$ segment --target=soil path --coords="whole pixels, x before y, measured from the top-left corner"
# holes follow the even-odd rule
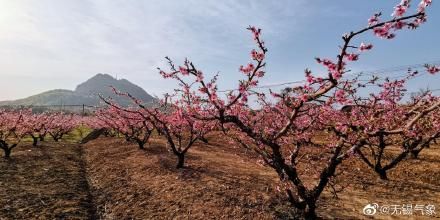
[[[94,219],[96,212],[92,200],[87,179],[86,168],[82,147],[78,144],[47,142],[43,142],[41,146],[33,147],[27,144],[15,148],[9,160],[0,158],[0,219]]]
[[[35,147],[25,144],[15,148],[9,161],[0,157],[0,219],[187,219],[287,219],[296,217],[296,213],[291,208],[283,195],[276,190],[278,178],[271,169],[256,164],[253,155],[225,143],[221,138],[212,138],[208,145],[196,145],[187,156],[187,169],[175,170],[175,157],[165,149],[165,140],[154,138],[145,151],[138,150],[137,146],[128,144],[123,139],[101,138],[83,145],[67,143],[44,142],[42,146]],[[435,205],[435,216],[427,216],[417,211],[409,216],[376,213],[374,219],[424,219],[439,218],[440,192],[440,146],[434,146],[423,151],[419,159],[406,160],[389,173],[390,181],[381,181],[362,163],[354,158],[343,163],[340,169],[345,171],[338,176],[340,185],[345,187],[344,191],[338,194],[337,200],[327,189],[321,197],[319,204],[318,215],[325,219],[371,219],[362,214],[362,209],[368,204],[376,203],[380,206],[398,204],[425,205],[430,204]]]

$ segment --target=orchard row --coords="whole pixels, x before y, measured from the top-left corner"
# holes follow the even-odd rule
[[[33,114],[31,109],[26,110],[14,111],[0,110],[0,148],[3,149],[5,157],[9,159],[12,149],[15,148],[25,137],[32,138],[33,146],[37,146],[38,141],[44,141],[46,136],[51,136],[56,141],[58,141],[78,126],[81,119],[81,117],[73,114],[55,113],[51,113]]]
[[[391,19],[382,21],[382,13],[373,14],[364,28],[344,34],[336,59],[316,58],[317,63],[322,66],[324,71],[314,73],[309,69],[305,70],[306,81],[303,85],[278,91],[261,92],[258,88],[259,80],[265,76],[267,49],[261,37],[261,29],[248,27],[255,42],[255,48],[250,53],[250,62],[238,68],[242,78],[238,82],[237,89],[224,94],[219,92],[217,85],[218,74],[210,79],[188,59],[178,66],[168,57],[169,70],[159,69],[160,74],[165,78],[177,81],[179,85],[173,94],[166,95],[157,106],[148,106],[129,94],[114,89],[115,93],[133,101],[133,107],[123,107],[102,96],[108,107],[97,111],[95,116],[84,119],[82,123],[96,129],[105,129],[123,134],[128,141],[136,142],[140,148],[144,148],[154,130],[167,140],[167,147],[176,155],[178,168],[184,167],[186,154],[197,141],[207,142],[205,136],[211,132],[222,132],[224,138],[259,155],[263,164],[274,169],[281,181],[280,189],[286,194],[293,208],[300,210],[306,218],[316,218],[317,203],[323,191],[337,175],[343,161],[360,159],[382,179],[387,180],[387,172],[411,156],[416,158],[422,150],[428,147],[440,137],[440,98],[427,91],[409,95],[407,83],[422,73],[410,69],[401,79],[384,79],[374,76],[367,80],[362,75],[347,77],[348,66],[373,48],[372,44],[358,41],[357,38],[369,32],[383,39],[394,39],[398,31],[405,29],[416,29],[427,20],[426,8],[431,5],[432,0],[421,0],[412,15],[407,15],[412,1],[402,0],[395,8]],[[23,121],[27,120],[23,113],[3,112],[0,121],[2,131],[2,146],[9,146],[8,139],[3,137],[8,131],[19,137],[29,133]],[[426,64],[426,72],[435,76],[440,70],[437,66]],[[391,156],[384,157],[389,149],[399,149]],[[40,130],[33,128],[31,133],[39,134]]]

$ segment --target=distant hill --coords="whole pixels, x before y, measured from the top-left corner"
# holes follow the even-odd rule
[[[52,90],[35,95],[22,99],[11,101],[1,101],[0,105],[22,106],[35,106],[58,105],[88,105],[97,106],[102,104],[102,103],[98,95],[99,94],[106,98],[111,97],[113,100],[121,105],[126,106],[133,104],[128,98],[115,95],[111,89],[110,85],[123,92],[127,92],[146,103],[153,102],[154,98],[141,88],[125,79],[120,79],[118,80],[107,74],[98,74],[84,82],[78,85],[74,91],[60,89]]]

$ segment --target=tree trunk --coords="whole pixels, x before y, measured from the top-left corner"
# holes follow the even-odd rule
[[[41,136],[39,137],[40,141],[45,141],[45,137],[43,136]]]
[[[417,159],[420,152],[421,151],[411,151],[411,158],[413,159]]]
[[[304,219],[317,219],[316,210],[316,201],[309,201],[307,205],[307,207],[305,211],[304,217],[306,218]]]
[[[388,179],[387,175],[386,170],[382,169],[375,169],[376,173],[378,173],[381,180],[388,180]]]
[[[185,156],[183,153],[177,155],[178,157],[178,161],[177,168],[180,169],[184,167]]]
[[[204,137],[200,137],[200,140],[206,144],[210,143],[208,141],[205,137]]]
[[[38,137],[33,137],[32,135],[33,143],[32,145],[34,146],[37,146],[38,142]]]
[[[11,158],[10,157],[11,151],[12,149],[5,147],[7,148],[3,148],[5,155],[3,156],[7,159]]]
[[[145,150],[144,145],[145,144],[141,141],[137,141],[139,148],[139,149],[144,150]]]

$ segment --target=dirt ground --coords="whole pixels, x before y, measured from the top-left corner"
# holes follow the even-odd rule
[[[155,139],[145,152],[138,150],[135,145],[128,146],[122,140],[108,139],[100,139],[85,146],[88,166],[92,187],[95,191],[94,197],[99,205],[98,212],[103,218],[115,219],[126,218],[165,219],[286,219],[293,216],[283,194],[279,193],[275,190],[278,182],[277,177],[271,169],[259,165],[241,150],[215,140],[208,145],[201,145],[191,149],[187,162],[188,168],[181,171],[175,170],[175,157],[164,148],[164,141]],[[381,180],[358,160],[351,160],[343,165],[345,172],[340,178],[346,189],[336,197],[327,190],[322,197],[318,211],[319,216],[326,219],[368,219],[361,211],[369,203],[377,203],[381,205],[424,204],[433,204],[440,209],[440,147],[433,147],[421,152],[420,159],[403,162],[394,170],[389,173],[389,181]],[[378,213],[375,219],[401,219],[404,215],[382,215]],[[430,219],[416,212],[406,219]],[[440,217],[438,209],[436,217]]]
[[[176,157],[166,150],[164,140],[155,138],[145,151],[139,150],[136,145],[130,145],[121,139],[111,138],[100,138],[84,145],[48,142],[36,148],[25,144],[14,149],[11,160],[0,159],[0,219],[203,219],[286,219],[295,217],[295,213],[290,209],[283,194],[276,191],[278,180],[276,175],[271,169],[257,164],[252,155],[225,143],[219,138],[211,138],[208,145],[200,144],[191,149],[186,160],[187,169],[175,170]],[[346,187],[335,199],[328,189],[319,202],[318,215],[325,219],[431,219],[416,212],[409,216],[377,214],[371,218],[362,214],[363,207],[371,203],[377,203],[381,206],[385,205],[420,204],[433,204],[437,208],[435,218],[440,218],[440,146],[435,146],[421,152],[418,159],[407,160],[390,172],[388,181],[381,180],[375,175],[359,160],[349,160],[343,164],[344,174],[339,177],[341,185]]]
[[[262,169],[258,165],[251,163],[236,155],[223,149],[212,146],[192,149],[187,159],[187,168],[182,170],[175,170],[175,157],[166,151],[164,141],[155,139],[145,151],[138,150],[135,145],[127,146],[123,140],[107,139],[89,142],[85,147],[90,178],[95,200],[98,204],[98,213],[105,219],[244,219],[271,219],[277,216],[282,217],[287,214],[281,201],[273,196],[276,177],[270,170]]]
[[[85,166],[82,153],[82,148],[76,144],[48,142],[43,142],[40,146],[34,147],[29,144],[23,144],[13,149],[11,159],[0,158],[0,219],[85,219],[92,218],[95,212],[92,204],[85,173]]]
[[[373,219],[440,219],[440,146],[434,146],[428,149],[424,149],[419,156],[419,159],[409,159],[402,162],[393,169],[389,171],[388,181],[380,180],[375,173],[358,159],[350,160],[346,161],[343,167],[348,171],[347,178],[341,178],[344,184],[349,184],[347,188],[341,193],[339,193],[339,199],[333,199],[327,194],[321,202],[319,213],[322,217],[330,219],[336,217],[339,219],[372,219],[365,216],[362,212],[363,208],[368,204],[377,203],[382,207],[387,205],[390,209],[388,214],[380,214],[379,209]],[[422,214],[420,210],[416,211],[416,205],[430,205],[434,205],[436,209],[434,215],[428,216],[426,213]],[[397,206],[401,207],[404,205],[411,205],[413,210],[412,215],[405,215],[398,209],[396,214],[391,215],[393,207]]]

